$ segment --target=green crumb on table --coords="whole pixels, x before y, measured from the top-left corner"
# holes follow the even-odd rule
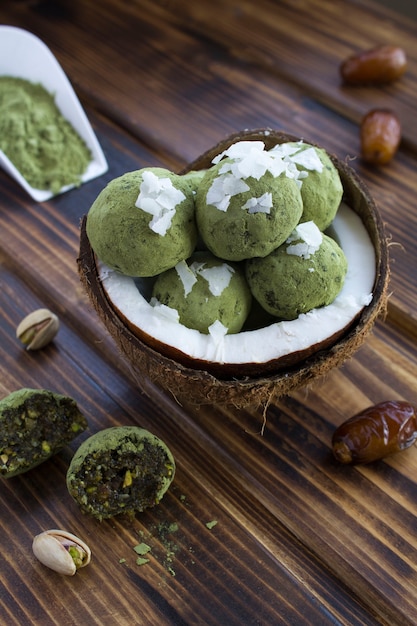
[[[123,564],[126,563],[126,559],[124,558],[120,558],[119,560],[119,564]]]
[[[144,555],[151,551],[151,547],[147,544],[143,542],[137,545],[133,548],[136,553],[140,555]]]
[[[168,532],[171,533],[177,532],[179,528],[178,523],[174,522],[170,524],[168,528]]]
[[[179,531],[179,524],[176,522],[162,521],[162,522],[150,525],[144,530],[140,529],[137,531],[142,540],[134,549],[136,553],[143,557],[151,550],[153,558],[160,562],[163,567],[171,576],[175,576],[174,563],[177,555],[181,548],[179,544],[170,537]],[[158,545],[153,542],[157,539]]]
[[[142,557],[138,557],[136,560],[136,564],[140,566],[145,565],[145,564],[149,563],[149,559]]]
[[[10,76],[0,76],[0,148],[33,188],[47,190],[57,193],[66,185],[80,185],[82,177],[92,159],[91,151],[67,119],[65,119],[56,105],[54,96],[45,89],[41,84]]]
[[[217,520],[213,520],[206,523],[206,527],[210,530],[214,528],[217,524],[218,522]]]

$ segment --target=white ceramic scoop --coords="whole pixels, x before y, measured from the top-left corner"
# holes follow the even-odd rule
[[[55,102],[62,114],[71,124],[86,143],[92,154],[92,160],[81,178],[82,183],[86,182],[101,175],[107,171],[108,167],[107,162],[101,148],[83,109],[67,77],[56,59],[47,46],[37,37],[28,31],[15,27],[0,25],[0,76],[11,76],[42,84],[46,90],[55,96]],[[45,201],[57,194],[47,190],[41,190],[31,187],[5,154],[0,149],[0,166],[12,176],[30,195],[33,199],[39,202]],[[59,190],[59,194],[71,189],[75,185],[68,185]]]

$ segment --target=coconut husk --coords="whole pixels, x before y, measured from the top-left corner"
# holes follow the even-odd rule
[[[203,404],[229,404],[240,408],[252,406],[267,406],[270,401],[311,383],[316,378],[339,366],[354,354],[363,343],[371,330],[378,316],[386,312],[387,289],[389,276],[388,259],[388,249],[383,224],[374,201],[365,185],[350,166],[333,155],[329,155],[339,172],[344,189],[345,201],[361,218],[374,245],[376,256],[376,275],[372,301],[344,331],[301,353],[265,366],[226,366],[212,365],[194,360],[169,349],[136,331],[108,298],[101,283],[95,257],[86,233],[86,217],[82,220],[78,264],[79,274],[93,306],[122,353],[131,365],[139,386],[146,390],[148,380],[170,393],[179,401],[183,399],[188,403]],[[193,162],[181,173],[210,167],[213,158],[232,144],[241,140],[263,140],[267,148],[288,141],[300,141],[297,137],[273,130],[264,129],[236,133],[222,141]]]

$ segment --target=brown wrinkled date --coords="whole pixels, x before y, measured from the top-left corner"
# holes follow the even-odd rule
[[[368,408],[349,419],[340,425],[333,434],[332,443],[333,454],[338,461],[344,464],[352,464],[369,463],[408,448],[414,443],[417,437],[417,419],[416,408],[404,401],[387,401]]]
[[[378,165],[383,165],[387,164],[391,161],[398,149],[401,139],[401,127],[400,122],[396,114],[387,109],[375,109],[368,112],[362,120],[360,128],[361,155],[363,160],[369,164]]]
[[[368,50],[363,51],[350,57],[343,62],[340,67],[340,72],[344,83],[352,85],[376,85],[390,83],[400,78],[405,72],[407,68],[407,59],[405,51],[401,47],[390,45],[381,45]]]

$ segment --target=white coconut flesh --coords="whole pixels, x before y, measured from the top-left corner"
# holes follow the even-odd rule
[[[261,329],[242,331],[236,334],[226,334],[226,330],[220,323],[212,325],[209,335],[179,324],[177,312],[163,305],[153,306],[149,301],[149,284],[147,280],[138,281],[100,264],[99,273],[104,290],[115,308],[128,320],[130,326],[160,342],[196,360],[219,364],[232,364],[265,363],[303,351],[320,344],[347,328],[363,309],[371,303],[376,273],[376,259],[374,246],[360,217],[343,201],[331,226],[332,234],[344,251],[348,264],[348,270],[342,290],[330,305],[312,310],[292,321],[279,321]]]

